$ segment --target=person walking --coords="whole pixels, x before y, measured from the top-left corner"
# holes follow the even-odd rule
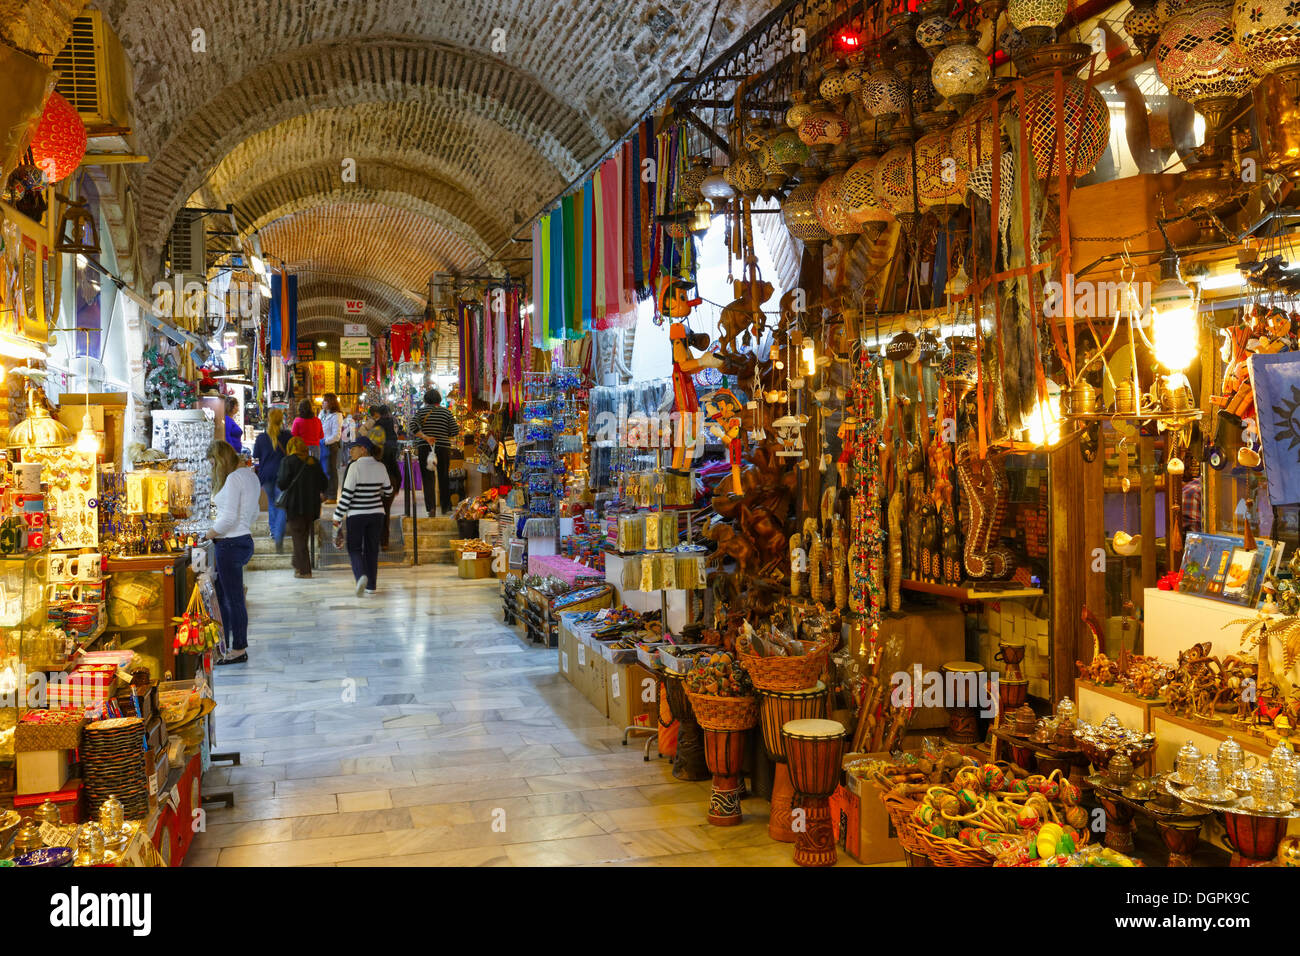
[[[393,493],[388,470],[383,462],[385,439],[382,429],[376,428],[358,440],[364,453],[348,467],[333,517],[336,530],[346,519],[346,543],[355,580],[355,593],[359,597],[366,593],[374,593],[376,589],[381,530],[387,522],[384,501]]]
[[[278,493],[277,482],[281,462],[285,456],[287,444],[293,436],[289,430],[284,428],[284,410],[274,407],[268,414],[266,430],[257,437],[254,446],[254,456],[258,462],[255,471],[267,499],[268,524],[271,537],[275,544],[277,553],[283,553],[283,541],[286,529],[286,513],[277,504]]]
[[[319,519],[326,486],[325,476],[308,453],[303,439],[295,437],[290,439],[278,472],[277,487],[283,494],[282,505],[287,517],[287,526],[293,542],[293,565],[296,578],[312,578],[312,571],[309,553],[309,542],[315,522]]]
[[[233,396],[226,396],[225,401],[226,414],[225,421],[225,440],[237,452],[242,452],[242,439],[243,431],[235,417],[239,411],[239,401]]]
[[[451,511],[450,468],[452,443],[460,433],[459,426],[450,411],[442,405],[442,395],[436,388],[425,391],[423,408],[416,415],[413,428],[417,442],[417,453],[424,489],[424,496],[428,517],[435,517],[440,511],[444,516]],[[435,456],[435,467],[430,469],[428,461],[431,450]]]
[[[223,665],[243,663],[248,660],[247,645],[248,619],[243,580],[243,569],[253,555],[254,549],[251,526],[259,510],[260,485],[253,469],[244,467],[233,447],[227,441],[213,441],[207,455],[212,472],[213,504],[217,512],[207,536],[214,541],[217,578],[216,588],[225,637],[226,653],[217,663]]]
[[[340,449],[342,414],[337,395],[333,393],[326,393],[323,397],[320,417],[322,428],[322,463],[327,480],[326,494],[327,500],[334,500],[337,495],[337,473],[340,462],[339,453]]]
[[[310,455],[318,461],[322,460],[320,444],[323,439],[323,427],[320,420],[316,415],[312,402],[308,399],[303,399],[298,406],[298,415],[294,420],[291,427],[293,436],[302,438]]]
[[[386,552],[390,547],[390,528],[389,519],[393,502],[403,486],[403,476],[399,459],[399,443],[396,425],[386,404],[373,407],[370,413],[374,419],[376,428],[384,438],[376,441],[382,441],[383,461],[389,475],[391,490],[384,500],[384,514],[385,518],[381,532],[380,546]],[[375,431],[371,431],[371,437],[375,438]]]

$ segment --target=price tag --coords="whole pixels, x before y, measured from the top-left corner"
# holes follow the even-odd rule
[[[57,847],[71,847],[75,844],[77,833],[77,827],[63,827],[44,822],[40,826],[40,835],[46,846]]]
[[[570,670],[569,665],[569,660],[567,652],[561,650],[561,662],[563,671],[567,673]]]
[[[463,560],[476,560],[479,553],[470,551],[471,552],[462,552],[461,556]]]
[[[586,662],[585,645],[579,644],[578,647],[578,662],[580,666],[585,666]]]
[[[619,698],[621,695],[619,676],[617,672],[613,672],[610,676],[611,694],[613,698]]]

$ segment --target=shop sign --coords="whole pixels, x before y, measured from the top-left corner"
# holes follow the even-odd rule
[[[364,300],[345,300],[345,314],[352,315],[359,315],[364,313]]]
[[[371,359],[371,341],[369,337],[341,337],[340,342],[340,359]]]
[[[364,338],[368,337],[368,330],[366,325],[362,323],[352,324],[354,323],[345,323],[344,326],[343,336],[351,338]]]
[[[309,342],[298,342],[297,355],[299,361],[304,362],[309,362],[314,360],[314,345]]]

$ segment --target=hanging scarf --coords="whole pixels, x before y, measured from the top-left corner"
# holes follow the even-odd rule
[[[564,252],[565,248],[563,207],[552,213],[550,218],[551,236],[551,283],[550,306],[547,313],[546,326],[546,336],[548,340],[564,337],[566,309],[566,302],[564,268]]]
[[[653,280],[649,271],[652,259],[652,237],[654,229],[653,214],[653,182],[657,182],[657,174],[650,183],[638,175],[637,214],[640,225],[636,232],[638,237],[637,252],[638,283],[636,292],[638,300],[644,301],[653,295]],[[642,160],[649,158],[655,149],[654,120],[648,117],[638,131],[637,137],[639,154]]]
[[[593,178],[593,208],[594,218],[593,241],[594,250],[593,263],[593,295],[592,306],[593,328],[602,328],[606,312],[606,260],[604,168],[600,167]]]
[[[631,140],[631,159],[632,173],[629,184],[631,189],[632,199],[630,210],[631,218],[630,232],[632,285],[638,300],[643,299],[643,292],[646,282],[642,239],[646,223],[643,217],[642,200],[645,186],[641,170],[643,159],[647,158],[643,153],[640,133],[643,126]]]
[[[620,160],[623,166],[620,191],[621,211],[620,241],[622,250],[623,268],[620,301],[620,314],[625,314],[634,310],[636,282],[634,260],[634,250],[639,247],[639,235],[634,226],[634,217],[637,207],[636,198],[639,192],[640,170],[636,159],[633,139],[624,143],[619,152]]]
[[[576,248],[577,238],[574,205],[574,198],[572,194],[562,197],[560,208],[562,220],[563,249],[564,253],[561,262],[561,272],[564,290],[562,327],[558,335],[565,336],[572,327],[577,303],[575,278]]]
[[[620,182],[620,163],[614,158],[605,161],[601,168],[601,183],[603,199],[604,291],[604,316],[606,323],[597,327],[608,328],[608,321],[617,317],[621,304],[622,262]]]
[[[459,359],[458,366],[458,382],[460,394],[464,396],[468,394],[468,357],[469,351],[468,332],[465,322],[465,309],[463,304],[457,304],[457,335]]]
[[[583,329],[588,330],[593,327],[595,290],[593,268],[595,260],[595,251],[598,244],[596,228],[594,194],[595,196],[594,180],[587,180],[582,187],[583,230],[585,242],[580,263],[583,295]]]
[[[533,308],[539,308],[545,316],[546,310],[546,284],[550,275],[546,267],[546,247],[550,241],[550,231],[542,228],[542,222],[546,221],[544,217],[533,223]],[[536,346],[542,344],[528,337],[529,344]]]
[[[581,335],[583,328],[583,315],[585,306],[582,263],[584,258],[584,252],[590,240],[586,227],[582,192],[578,191],[572,195],[572,208],[574,220],[574,255],[569,263],[570,280],[574,287],[574,307],[569,319],[570,334]]]
[[[506,331],[506,299],[510,292],[502,288],[495,297],[495,301],[500,307],[495,310],[494,335],[495,351],[490,351],[494,360],[494,377],[492,399],[494,405],[504,403],[503,387],[508,357],[508,341]]]

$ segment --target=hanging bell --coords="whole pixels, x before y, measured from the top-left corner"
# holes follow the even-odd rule
[[[71,200],[59,193],[56,197],[64,204],[58,227],[55,251],[61,253],[82,254],[88,256],[96,256],[101,252],[95,221],[84,200]]]

